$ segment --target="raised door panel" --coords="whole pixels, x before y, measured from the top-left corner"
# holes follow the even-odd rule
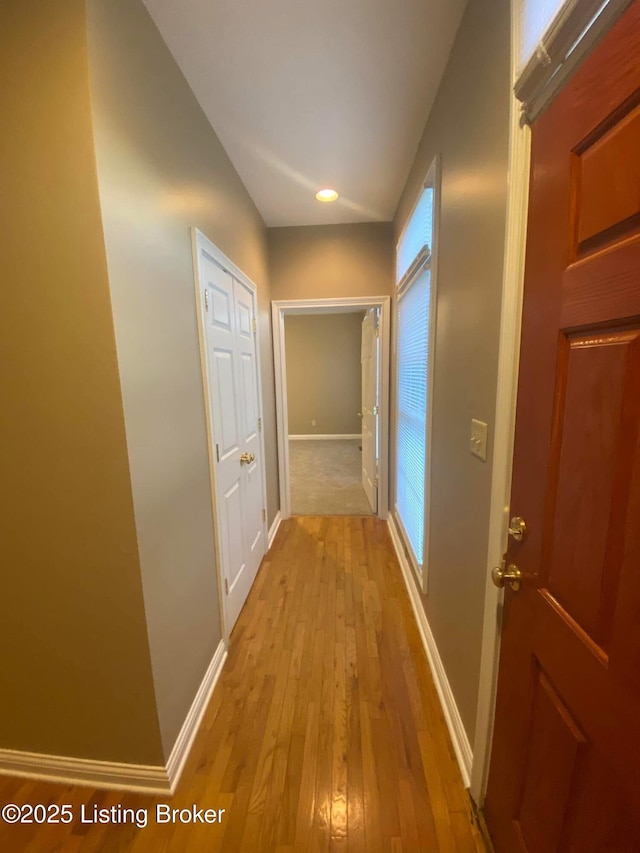
[[[211,305],[211,309],[209,313],[211,324],[217,328],[231,333],[233,331],[232,316],[232,305],[231,303],[232,295],[229,278],[227,274],[213,265],[215,272],[215,280],[210,280],[209,284],[211,296],[210,301]]]
[[[622,234],[635,230],[640,223],[640,119],[640,106],[631,102],[628,109],[623,109],[622,113],[614,116],[587,139],[577,152],[576,176],[578,203],[576,208],[578,249],[583,253],[611,239],[619,239]]]
[[[605,653],[608,648],[619,589],[620,561],[629,486],[629,461],[634,452],[635,428],[629,429],[628,416],[637,406],[636,396],[640,377],[640,332],[636,329],[622,331],[579,333],[564,337],[564,345],[560,350],[554,437],[552,444],[552,470],[550,503],[555,504],[551,552],[544,564],[548,566],[547,588],[567,612]]]
[[[221,461],[237,452],[240,445],[237,414],[235,363],[234,353],[222,347],[213,347],[213,370],[216,388],[221,400],[227,401],[225,405],[217,406],[214,415],[214,429],[219,449],[219,457]]]
[[[248,545],[250,556],[250,561],[257,569],[264,552],[264,526],[262,514],[262,483],[260,466],[255,462],[247,466],[245,473],[247,483],[245,515],[247,522]]]
[[[212,407],[212,415],[214,436],[217,447],[217,461],[222,464],[218,470],[218,476],[222,476],[224,490],[237,478],[236,466],[231,463],[238,454],[241,441],[240,424],[240,402],[238,398],[238,361],[235,325],[233,310],[233,279],[203,252],[201,256],[201,273],[204,277],[206,308],[205,314],[207,358],[211,401],[217,402]]]
[[[258,443],[258,413],[259,409],[258,394],[258,381],[254,325],[255,318],[254,299],[253,294],[239,282],[234,281],[234,297],[238,331],[237,342],[240,361],[239,392],[241,396],[242,422],[242,440],[246,446],[253,445],[248,451],[256,453],[256,447]]]
[[[254,353],[247,351],[243,351],[240,358],[241,366],[241,385],[243,401],[243,439],[245,443],[253,443],[257,437],[258,414],[257,375]]]
[[[571,713],[544,672],[536,665],[534,672],[534,697],[529,725],[528,753],[524,764],[519,807],[517,813],[516,822],[521,848],[529,853],[547,853],[561,849],[561,841],[566,832],[566,820],[571,798],[575,793],[578,780],[578,765],[586,746],[586,740]]]
[[[226,552],[229,557],[226,574],[229,587],[228,594],[233,595],[235,591],[235,586],[245,566],[242,520],[243,514],[242,486],[239,478],[222,494],[222,515],[224,522],[226,545]]]

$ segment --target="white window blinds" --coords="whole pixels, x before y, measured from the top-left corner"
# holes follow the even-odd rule
[[[515,88],[516,95],[523,103],[526,116],[532,121],[540,114],[589,50],[630,4],[631,0],[520,0],[518,52],[518,70]]]
[[[430,250],[432,240],[433,220],[433,187],[425,187],[404,230],[397,246],[396,267],[396,281],[398,285],[402,282],[427,255]]]
[[[397,310],[396,382],[395,515],[415,568],[422,576],[423,589],[426,580],[423,570],[427,537],[426,510],[428,451],[431,314],[434,297],[432,260],[436,190],[438,185],[438,162],[436,158],[430,169],[424,186],[398,242],[396,264]]]
[[[396,437],[396,510],[418,566],[423,565],[425,498],[425,481],[427,405],[427,374],[429,339],[430,289],[431,271],[428,267],[418,277],[400,299],[398,306],[398,375]]]

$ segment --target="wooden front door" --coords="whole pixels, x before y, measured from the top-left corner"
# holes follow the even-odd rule
[[[640,850],[640,2],[636,0],[536,123],[532,135],[532,175],[511,513],[524,519],[528,529],[522,541],[510,540],[506,563],[519,567],[523,578],[518,592],[506,586],[495,728],[485,813],[497,853],[636,852]]]

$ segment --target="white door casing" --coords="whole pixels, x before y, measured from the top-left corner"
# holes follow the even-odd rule
[[[479,691],[476,718],[470,793],[479,808],[483,805],[486,788],[491,747],[500,644],[500,615],[503,593],[491,581],[491,568],[499,564],[506,549],[510,497],[520,345],[530,170],[530,128],[522,119],[522,106],[513,92],[518,73],[520,34],[520,0],[511,0],[511,72],[509,178],[505,240],[496,408],[495,415],[488,552],[486,568],[485,593]]]
[[[251,587],[265,551],[264,474],[262,443],[259,427],[261,412],[257,362],[255,292],[220,266],[203,245],[205,238],[196,233],[197,278],[200,291],[200,304],[204,334],[203,341],[213,468],[215,488],[216,520],[225,634],[233,628]]]
[[[361,404],[362,450],[361,458],[362,468],[362,484],[373,513],[377,513],[377,492],[378,488],[377,459],[378,403],[377,397],[378,351],[377,309],[369,309],[365,314],[362,325],[361,364],[362,378]]]

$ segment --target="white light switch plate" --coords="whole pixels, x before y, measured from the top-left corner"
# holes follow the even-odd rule
[[[472,454],[484,461],[487,459],[487,446],[488,424],[472,418],[471,425],[470,448]]]

